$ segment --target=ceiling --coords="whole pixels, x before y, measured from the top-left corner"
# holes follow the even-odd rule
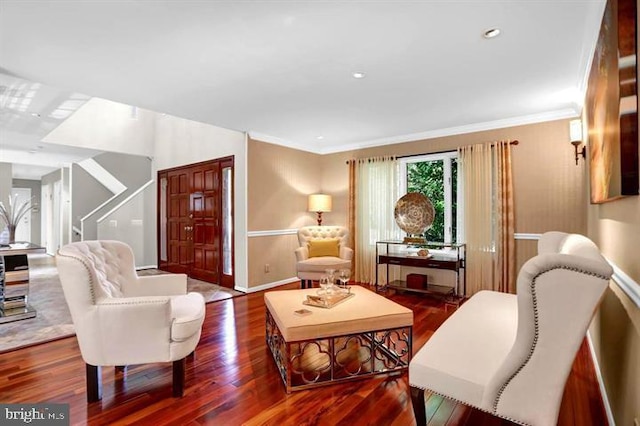
[[[51,144],[41,141],[45,136],[59,125],[90,98],[85,95],[74,93],[13,77],[0,73],[0,162],[12,164],[12,173],[14,178],[23,179],[37,179],[64,166],[97,155],[100,151]]]
[[[555,0],[469,1],[155,1],[1,1],[0,8],[0,70],[5,77],[40,83],[70,96],[81,93],[236,130],[251,132],[253,137],[314,152],[323,153],[574,116],[580,113],[586,75],[604,8],[604,1]],[[39,111],[33,103],[19,118],[29,121],[22,126],[2,117],[3,145],[15,135],[41,134],[53,121],[39,124],[28,114]],[[502,34],[490,40],[483,37],[484,31],[498,27]],[[353,72],[364,72],[364,78],[354,79]]]

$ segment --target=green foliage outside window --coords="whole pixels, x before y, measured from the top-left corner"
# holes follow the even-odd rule
[[[435,217],[432,226],[423,234],[428,241],[444,242],[445,238],[445,196],[444,167],[443,160],[434,160],[407,164],[407,192],[418,192],[423,194],[429,198],[434,207],[435,213]],[[452,207],[452,232],[453,238],[455,241],[456,229],[456,205],[457,161],[452,161]]]

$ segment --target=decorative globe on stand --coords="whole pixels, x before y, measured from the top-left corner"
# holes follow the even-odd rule
[[[424,236],[425,231],[432,225],[435,215],[435,211],[433,206],[429,199],[422,193],[408,193],[399,199],[396,203],[394,211],[394,216],[397,224],[408,235],[404,239],[404,243],[426,243]]]

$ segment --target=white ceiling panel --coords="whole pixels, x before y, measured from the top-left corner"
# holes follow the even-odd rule
[[[604,1],[266,1],[2,1],[0,17],[0,63],[6,73],[73,93],[81,93],[236,130],[246,131],[264,138],[317,152],[331,152],[407,139],[420,135],[434,135],[579,114],[586,74],[602,16]],[[500,27],[500,36],[489,40],[482,37],[484,30]],[[353,72],[364,72],[363,79],[353,79]]]

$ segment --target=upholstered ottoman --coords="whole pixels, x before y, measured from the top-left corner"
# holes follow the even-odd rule
[[[282,378],[287,392],[388,373],[402,373],[407,370],[411,357],[413,315],[412,311],[365,288],[354,286],[350,289],[354,296],[329,309],[304,305],[307,295],[315,295],[317,289],[274,291],[265,293],[266,315],[266,339]],[[309,310],[310,314],[300,315],[295,312],[301,309]]]

